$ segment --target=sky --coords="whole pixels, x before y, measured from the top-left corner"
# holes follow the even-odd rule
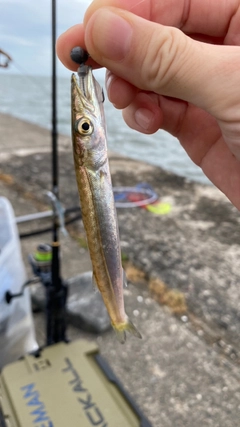
[[[51,0],[0,0],[0,48],[8,52],[13,59],[12,65],[5,70],[2,67],[1,72],[16,74],[22,73],[32,75],[51,75]],[[76,24],[82,22],[85,11],[92,0],[56,0],[57,10],[57,35],[59,35],[71,26]],[[59,76],[68,76],[69,72],[57,59],[57,72]]]

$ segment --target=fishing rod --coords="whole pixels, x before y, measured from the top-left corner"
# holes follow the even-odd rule
[[[47,345],[63,341],[66,341],[66,312],[67,286],[63,281],[61,277],[60,254],[60,245],[58,223],[58,218],[57,205],[54,201],[59,201],[59,187],[58,164],[58,143],[57,120],[57,86],[56,63],[56,54],[55,50],[56,40],[56,0],[52,0],[52,129],[51,133],[52,143],[52,190],[53,212],[54,210],[52,229],[52,250],[51,273],[51,283],[46,289],[46,295],[47,299],[46,308],[47,317],[46,332],[46,341]]]

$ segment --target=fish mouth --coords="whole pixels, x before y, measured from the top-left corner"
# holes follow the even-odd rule
[[[82,111],[82,112],[88,110],[92,112],[96,104],[95,85],[91,67],[87,66],[83,64],[79,67],[77,73],[77,77],[73,72],[71,79],[71,86],[72,100],[75,105],[76,109]]]
[[[73,72],[71,81],[72,85],[73,90],[74,89],[78,89],[80,97],[85,97],[89,102],[93,101],[94,89],[94,80],[91,67],[85,65],[81,65],[78,69],[77,73],[78,79],[74,73]]]
[[[72,113],[83,115],[87,113],[87,112],[92,110],[91,105],[88,100],[82,93],[79,87],[76,77],[74,76],[72,80]]]
[[[79,87],[83,95],[88,99],[92,98],[92,90],[91,90],[93,87],[93,76],[91,67],[90,67],[86,65],[82,64],[78,69],[79,85]]]
[[[92,71],[92,67],[83,64],[78,68],[77,75],[72,74],[71,83],[72,105],[73,112],[81,114],[87,113],[99,118],[99,120],[103,125],[105,130],[105,119],[103,107],[104,97],[103,91],[101,87],[95,78]]]

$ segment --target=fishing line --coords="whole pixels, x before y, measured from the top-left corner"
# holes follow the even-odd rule
[[[28,75],[28,71],[14,60],[13,59],[12,63],[19,72],[20,70],[20,72],[22,76],[23,77],[29,81],[34,85],[37,87],[38,91],[41,90],[41,92],[42,92],[49,97],[50,97],[50,90],[48,91],[45,86],[42,85],[41,82],[39,84],[39,78],[37,83],[34,78]],[[50,79],[49,77],[49,81],[50,83]]]
[[[35,230],[34,230],[27,232],[25,232],[19,233],[20,240],[21,239],[27,238],[42,234],[47,233],[52,231],[52,226],[44,228]],[[66,220],[65,221],[65,225],[69,225],[74,222],[82,219],[81,211],[80,208],[75,208],[80,212],[72,217]],[[58,224],[58,228],[60,228],[59,226]]]

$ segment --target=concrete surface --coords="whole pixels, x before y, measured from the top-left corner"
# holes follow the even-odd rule
[[[240,248],[239,213],[216,188],[193,183],[159,168],[110,153],[110,163],[114,185],[134,185],[143,181],[149,183],[159,195],[160,200],[171,206],[170,212],[164,215],[155,215],[147,210],[138,208],[118,210],[122,251],[129,284],[128,288],[124,290],[127,312],[143,335],[143,341],[129,336],[125,346],[118,344],[112,330],[96,337],[71,326],[68,331],[69,339],[85,338],[97,341],[103,355],[155,427],[197,427],[208,426],[231,427],[240,425],[240,348],[239,344],[240,308],[239,266],[240,262]],[[49,208],[43,191],[51,189],[50,172],[51,168],[50,135],[48,131],[6,115],[0,115],[0,123],[2,152],[0,178],[0,194],[7,196],[13,205],[16,216]],[[79,221],[68,227],[70,236],[62,240],[62,274],[65,279],[91,269],[82,225]],[[74,175],[70,140],[60,136],[60,196],[65,207],[75,206],[78,202],[77,190]],[[29,275],[31,274],[27,261],[27,254],[33,252],[38,242],[51,242],[51,233],[21,240],[23,255]],[[40,312],[34,315],[39,345],[44,344],[44,318]],[[50,223],[46,220],[18,227],[21,233]]]

